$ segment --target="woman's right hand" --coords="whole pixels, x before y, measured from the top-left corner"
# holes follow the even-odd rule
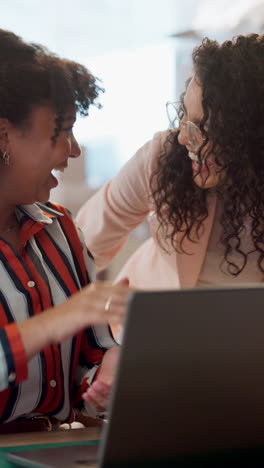
[[[49,309],[29,319],[19,323],[18,326],[24,345],[28,360],[47,345],[61,342],[76,334],[81,330],[90,326],[109,323],[122,324],[125,316],[128,295],[130,290],[127,284],[121,283],[113,285],[112,283],[103,281],[99,281],[89,285],[74,294],[64,302],[57,306]]]
[[[71,298],[68,302],[75,302],[78,307],[83,308],[84,318],[86,325],[91,325],[111,322],[121,324],[124,319],[127,301],[127,297],[130,291],[130,290],[127,284],[113,284],[107,281],[97,281],[97,282],[89,285],[73,296]]]
[[[66,338],[77,333],[80,329],[99,324],[105,324],[110,322],[116,324],[122,324],[126,313],[127,298],[130,291],[129,287],[125,284],[113,284],[107,281],[97,281],[96,283],[92,283],[73,295],[65,302],[58,307],[63,308],[63,317],[66,318],[66,316],[70,318],[69,330],[69,334]],[[55,340],[59,342],[63,341],[66,337],[60,336]]]

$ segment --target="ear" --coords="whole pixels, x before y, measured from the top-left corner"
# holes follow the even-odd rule
[[[8,151],[9,141],[9,133],[11,125],[11,124],[8,119],[2,118],[0,118],[0,151],[3,152]]]

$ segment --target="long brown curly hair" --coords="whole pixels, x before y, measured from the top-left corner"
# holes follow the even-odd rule
[[[48,104],[54,108],[56,115],[56,119],[53,138],[54,143],[61,129],[65,112],[70,108],[74,108],[82,115],[87,115],[91,104],[100,105],[96,100],[99,94],[103,89],[98,86],[98,80],[81,64],[65,59],[60,58],[41,45],[25,42],[18,36],[11,32],[0,29],[0,118],[6,118],[16,126],[26,126],[33,109],[38,106]]]
[[[212,144],[217,157],[221,156],[222,165],[225,171],[225,182],[212,189],[202,189],[194,183],[191,162],[186,148],[178,143],[178,131],[171,131],[168,137],[157,163],[157,168],[151,179],[151,189],[162,234],[176,251],[183,251],[182,244],[177,244],[177,233],[185,229],[184,236],[195,243],[196,235],[200,236],[203,230],[203,223],[208,215],[208,197],[213,190],[221,201],[224,210],[220,220],[222,228],[221,240],[225,250],[224,259],[230,274],[237,275],[246,267],[249,253],[242,250],[241,242],[246,218],[251,220],[251,236],[254,248],[258,253],[258,268],[264,273],[264,98],[264,36],[255,34],[244,36],[238,36],[220,45],[218,42],[205,38],[200,46],[194,49],[193,56],[194,73],[202,88],[202,102],[204,117],[201,123],[201,130]],[[234,260],[233,252],[240,261]],[[203,125],[207,122],[206,131]]]

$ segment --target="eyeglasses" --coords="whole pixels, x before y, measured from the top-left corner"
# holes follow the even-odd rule
[[[168,101],[166,104],[166,110],[168,118],[170,124],[170,128],[175,128],[184,129],[186,132],[188,140],[188,143],[194,151],[198,151],[201,147],[206,139],[203,135],[200,129],[197,125],[190,121],[183,121],[184,115],[184,110],[181,102],[172,102]]]

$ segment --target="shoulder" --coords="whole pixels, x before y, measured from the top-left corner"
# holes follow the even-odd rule
[[[139,151],[144,150],[145,150],[152,154],[160,154],[160,153],[163,149],[165,144],[168,139],[169,136],[172,132],[168,130],[164,131],[159,131],[154,134],[151,140],[148,141],[143,147],[139,149]]]
[[[167,142],[171,141],[176,135],[176,130],[174,129],[170,129],[168,130],[160,131],[155,133],[151,141],[152,144],[155,148],[156,146],[160,149],[163,149]]]
[[[146,173],[150,176],[156,169],[157,162],[160,156],[168,151],[168,145],[174,132],[175,131],[169,130],[164,131],[160,131],[155,133],[152,139],[143,146],[139,151],[143,151],[144,155],[142,158]]]
[[[166,149],[166,142],[171,132],[169,131],[160,131],[155,133],[153,137],[137,150],[135,154],[130,158],[115,177],[111,180],[111,193],[117,188],[118,193],[123,193],[125,187],[125,193],[128,193],[128,187],[131,187],[133,194],[136,190],[141,198],[143,192],[145,191],[147,197],[149,192],[149,185],[152,175],[156,170],[157,163],[160,156]]]
[[[174,130],[166,130],[162,131],[159,131],[155,133],[152,140],[153,144],[157,144],[161,146],[163,146],[168,138],[173,132],[174,134]]]

